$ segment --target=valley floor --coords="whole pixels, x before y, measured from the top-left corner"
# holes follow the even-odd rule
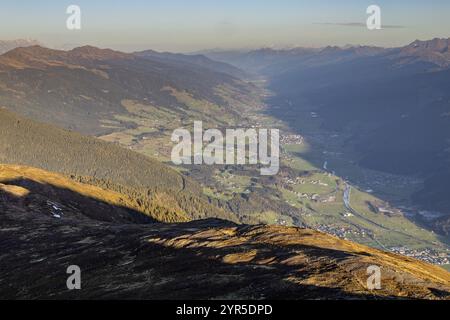
[[[299,117],[295,130],[274,115],[280,106],[274,103],[275,99],[271,98],[271,104],[264,107],[254,105],[245,107],[238,118],[232,119],[225,115],[211,115],[209,126],[223,128],[228,126],[263,128],[279,128],[281,133],[282,155],[282,167],[279,174],[271,180],[260,176],[253,167],[221,166],[208,166],[174,167],[202,184],[206,195],[223,207],[232,211],[242,223],[304,226],[332,234],[339,237],[374,247],[407,255],[440,265],[448,263],[450,258],[449,240],[439,236],[417,223],[409,210],[403,208],[398,203],[404,204],[408,196],[420,186],[420,182],[401,177],[363,169],[353,164],[344,153],[343,142],[346,138],[320,131],[320,114],[308,111],[294,116]],[[180,119],[176,112],[154,106],[141,105],[131,101],[124,102],[131,114],[124,120],[135,122],[138,128],[115,132],[101,139],[120,143],[126,147],[170,164],[170,136],[175,127],[191,128],[193,119],[199,116],[196,112],[208,107],[201,101],[181,96],[177,92],[177,97],[191,106],[192,113],[188,118]],[[264,81],[255,95],[262,99],[271,95],[264,87]],[[280,101],[284,103],[292,105],[291,101]]]

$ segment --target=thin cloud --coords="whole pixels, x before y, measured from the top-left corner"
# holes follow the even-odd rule
[[[315,23],[313,24],[326,25],[340,26],[351,27],[366,27],[368,26],[364,23],[358,22],[347,22],[343,23],[329,22],[325,22],[323,23]],[[395,29],[406,28],[406,26],[398,25],[383,25],[382,23],[382,28],[385,29]]]

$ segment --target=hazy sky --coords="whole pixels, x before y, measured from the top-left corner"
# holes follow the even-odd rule
[[[158,50],[181,51],[185,52],[211,48],[248,48],[272,46],[315,46],[355,44],[367,44],[383,46],[392,46],[403,45],[417,39],[430,39],[436,37],[450,37],[450,0],[370,0],[222,0],[130,0],[126,1],[112,0],[74,0],[70,1],[58,0],[0,0],[0,39],[33,38],[53,47],[60,47],[87,44],[129,51],[150,48]],[[366,9],[371,4],[378,4],[382,10],[382,23],[387,27],[382,30],[369,31],[364,25],[367,18]],[[66,8],[72,4],[80,5],[82,15],[82,29],[77,31],[66,30]]]

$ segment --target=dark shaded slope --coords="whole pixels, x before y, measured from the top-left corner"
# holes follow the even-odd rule
[[[152,223],[158,221],[186,221],[187,217],[173,213],[171,217],[167,214],[163,216],[158,216],[157,207],[154,211],[144,212],[128,196],[90,185],[77,183],[65,177],[45,171],[28,167],[4,165],[0,164],[0,197],[1,201],[29,212],[40,212],[43,216],[56,219],[65,219],[70,218],[82,221],[99,221],[126,224],[132,223],[139,224]]]

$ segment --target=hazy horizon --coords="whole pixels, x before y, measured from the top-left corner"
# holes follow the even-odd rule
[[[417,39],[423,40],[447,37],[450,29],[450,22],[446,14],[450,8],[450,3],[441,0],[423,1],[365,1],[348,0],[338,3],[324,0],[318,1],[268,1],[261,3],[255,0],[239,1],[232,0],[225,3],[197,0],[186,2],[179,0],[168,3],[158,0],[151,1],[133,0],[127,2],[99,0],[94,3],[84,0],[59,2],[48,0],[37,3],[30,1],[4,3],[0,12],[1,23],[0,39],[7,40],[22,38],[35,39],[50,47],[57,48],[69,48],[85,44],[125,51],[152,49],[160,51],[189,52],[211,49],[249,49],[265,47],[323,47],[329,45],[369,45],[387,47],[393,47],[405,45]],[[364,26],[367,18],[366,9],[370,4],[378,4],[382,10],[382,30],[370,31]],[[68,16],[65,9],[73,3],[81,7],[82,25],[81,30],[67,30],[66,23]]]
[[[322,49],[328,46],[335,46],[343,48],[349,46],[353,47],[362,46],[373,46],[369,44],[360,43],[354,44],[350,43],[343,45],[334,45],[312,46],[291,45],[279,46],[259,46],[251,47],[219,48],[221,47],[213,48],[206,48],[190,51],[185,51],[167,50],[161,49],[159,50],[152,47],[148,47],[142,46],[141,48],[125,50],[112,46],[104,46],[93,43],[66,44],[62,46],[52,46],[38,39],[28,38],[17,38],[15,39],[0,39],[0,41],[32,41],[38,42],[38,45],[51,49],[69,51],[75,48],[86,46],[91,46],[103,49],[110,49],[127,53],[149,50],[153,50],[159,52],[179,53],[190,54],[205,54],[209,52],[243,51],[244,52],[255,50],[263,49],[286,50],[298,48],[307,48]],[[430,38],[428,39],[415,39],[410,42],[406,42],[397,46],[376,46],[382,48],[393,48],[405,46],[417,40],[422,41],[434,40],[436,38]],[[441,39],[448,39],[446,38],[438,38]]]

